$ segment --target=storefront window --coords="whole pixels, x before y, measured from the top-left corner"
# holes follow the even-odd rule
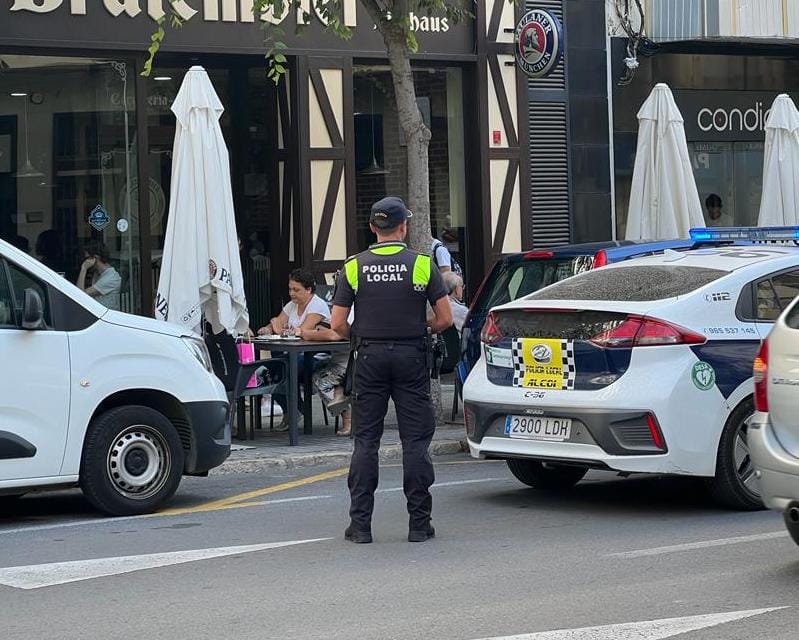
[[[442,240],[462,266],[466,263],[464,254],[466,217],[462,77],[460,68],[441,68],[414,69],[414,78],[419,106],[426,124],[431,130],[432,136],[429,147],[431,229],[433,236]],[[407,191],[407,146],[399,123],[390,71],[385,66],[355,66],[354,105],[356,164],[356,223],[359,250],[365,249],[374,239],[367,227],[371,204],[386,195],[399,195],[405,198]]]
[[[689,143],[689,150],[691,154],[697,186],[704,211],[705,221],[708,226],[753,226],[757,224],[762,188],[762,179],[764,144],[757,142],[729,142],[725,143]]]
[[[73,281],[77,280],[86,245],[101,243],[108,256],[108,265],[118,272],[118,289],[103,299],[109,305],[134,314],[141,311],[138,211],[136,203],[138,190],[133,68],[124,62],[94,59],[4,55],[0,69],[0,236],[41,260],[49,267]],[[88,278],[98,278],[97,268]]]

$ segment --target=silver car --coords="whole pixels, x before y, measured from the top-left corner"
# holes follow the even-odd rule
[[[794,541],[799,545],[799,298],[796,298],[778,318],[754,361],[755,413],[748,431],[748,443],[759,481],[762,497],[767,507],[782,513],[787,528]]]

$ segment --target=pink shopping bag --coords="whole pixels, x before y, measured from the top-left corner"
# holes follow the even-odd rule
[[[237,345],[238,357],[240,364],[248,364],[255,361],[255,351],[253,343],[238,343]],[[247,388],[252,388],[257,387],[257,383],[256,374],[253,374],[249,381],[248,380]]]

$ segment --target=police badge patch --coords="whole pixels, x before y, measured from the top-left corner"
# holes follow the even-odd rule
[[[564,40],[561,22],[556,15],[549,11],[541,9],[534,9],[524,14],[517,24],[515,31],[515,55],[517,64],[528,77],[539,78],[549,75],[559,63],[563,53]]]

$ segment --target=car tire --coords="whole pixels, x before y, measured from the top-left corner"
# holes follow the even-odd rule
[[[755,472],[747,444],[747,435],[748,423],[754,414],[754,406],[752,398],[748,398],[737,406],[728,419],[721,436],[718,449],[715,477],[709,481],[709,490],[714,500],[722,505],[736,510],[749,511],[765,509],[757,486]]]
[[[85,439],[80,474],[80,486],[91,504],[100,511],[113,516],[136,515],[151,512],[174,494],[181,480],[184,462],[184,453],[178,433],[170,421],[162,414],[148,407],[131,405],[112,409],[98,416],[91,422]]]
[[[583,467],[546,463],[538,460],[520,459],[507,459],[507,464],[510,471],[519,481],[531,487],[542,490],[559,490],[571,488],[579,482],[589,470]]]
[[[783,515],[786,528],[791,537],[795,544],[799,545],[799,522],[792,519],[788,511],[786,511]]]

